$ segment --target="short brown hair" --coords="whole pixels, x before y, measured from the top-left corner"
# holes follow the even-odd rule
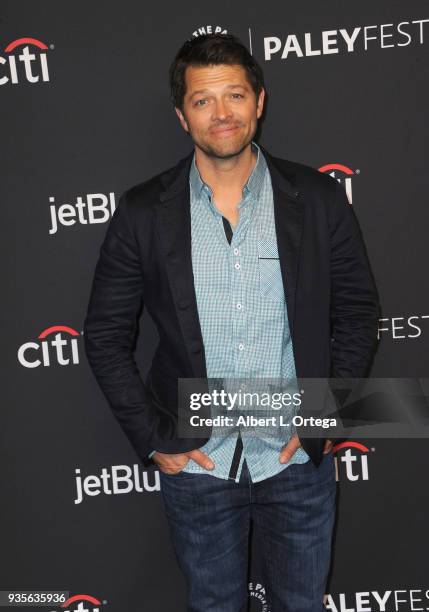
[[[182,111],[184,97],[186,93],[185,71],[188,66],[204,66],[224,64],[233,65],[240,65],[245,69],[248,80],[257,98],[264,85],[264,76],[261,68],[245,46],[237,37],[227,34],[205,34],[186,41],[179,50],[169,69],[169,77],[172,103]]]

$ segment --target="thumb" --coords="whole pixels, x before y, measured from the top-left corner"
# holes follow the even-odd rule
[[[281,464],[287,463],[301,445],[300,441],[297,434],[294,434],[290,440],[282,449],[280,455],[279,460]]]
[[[200,450],[198,448],[187,453],[186,452],[187,456],[193,460],[199,465],[205,469],[209,469],[210,470],[214,468],[214,462],[210,458],[210,457]]]

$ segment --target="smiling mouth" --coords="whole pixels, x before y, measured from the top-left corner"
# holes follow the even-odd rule
[[[211,131],[212,134],[217,135],[227,134],[234,131],[234,130],[238,129],[238,126],[229,126],[227,127],[219,128]]]

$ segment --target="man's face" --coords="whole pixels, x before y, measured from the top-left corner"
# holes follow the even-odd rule
[[[257,100],[253,89],[247,79],[245,69],[240,65],[226,65],[222,64],[202,67],[188,66],[185,73],[186,85],[186,92],[183,103],[183,112],[176,108],[176,112],[183,128],[190,134],[196,146],[210,157],[227,158],[237,155],[253,140],[257,127],[257,122],[262,113],[265,91],[262,89]]]

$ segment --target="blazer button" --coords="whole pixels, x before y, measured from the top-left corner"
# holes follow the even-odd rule
[[[189,302],[185,299],[180,299],[178,302],[178,306],[180,310],[184,310],[188,308],[189,304]]]
[[[199,341],[193,341],[190,346],[190,348],[193,353],[197,353],[201,352],[201,345]]]

